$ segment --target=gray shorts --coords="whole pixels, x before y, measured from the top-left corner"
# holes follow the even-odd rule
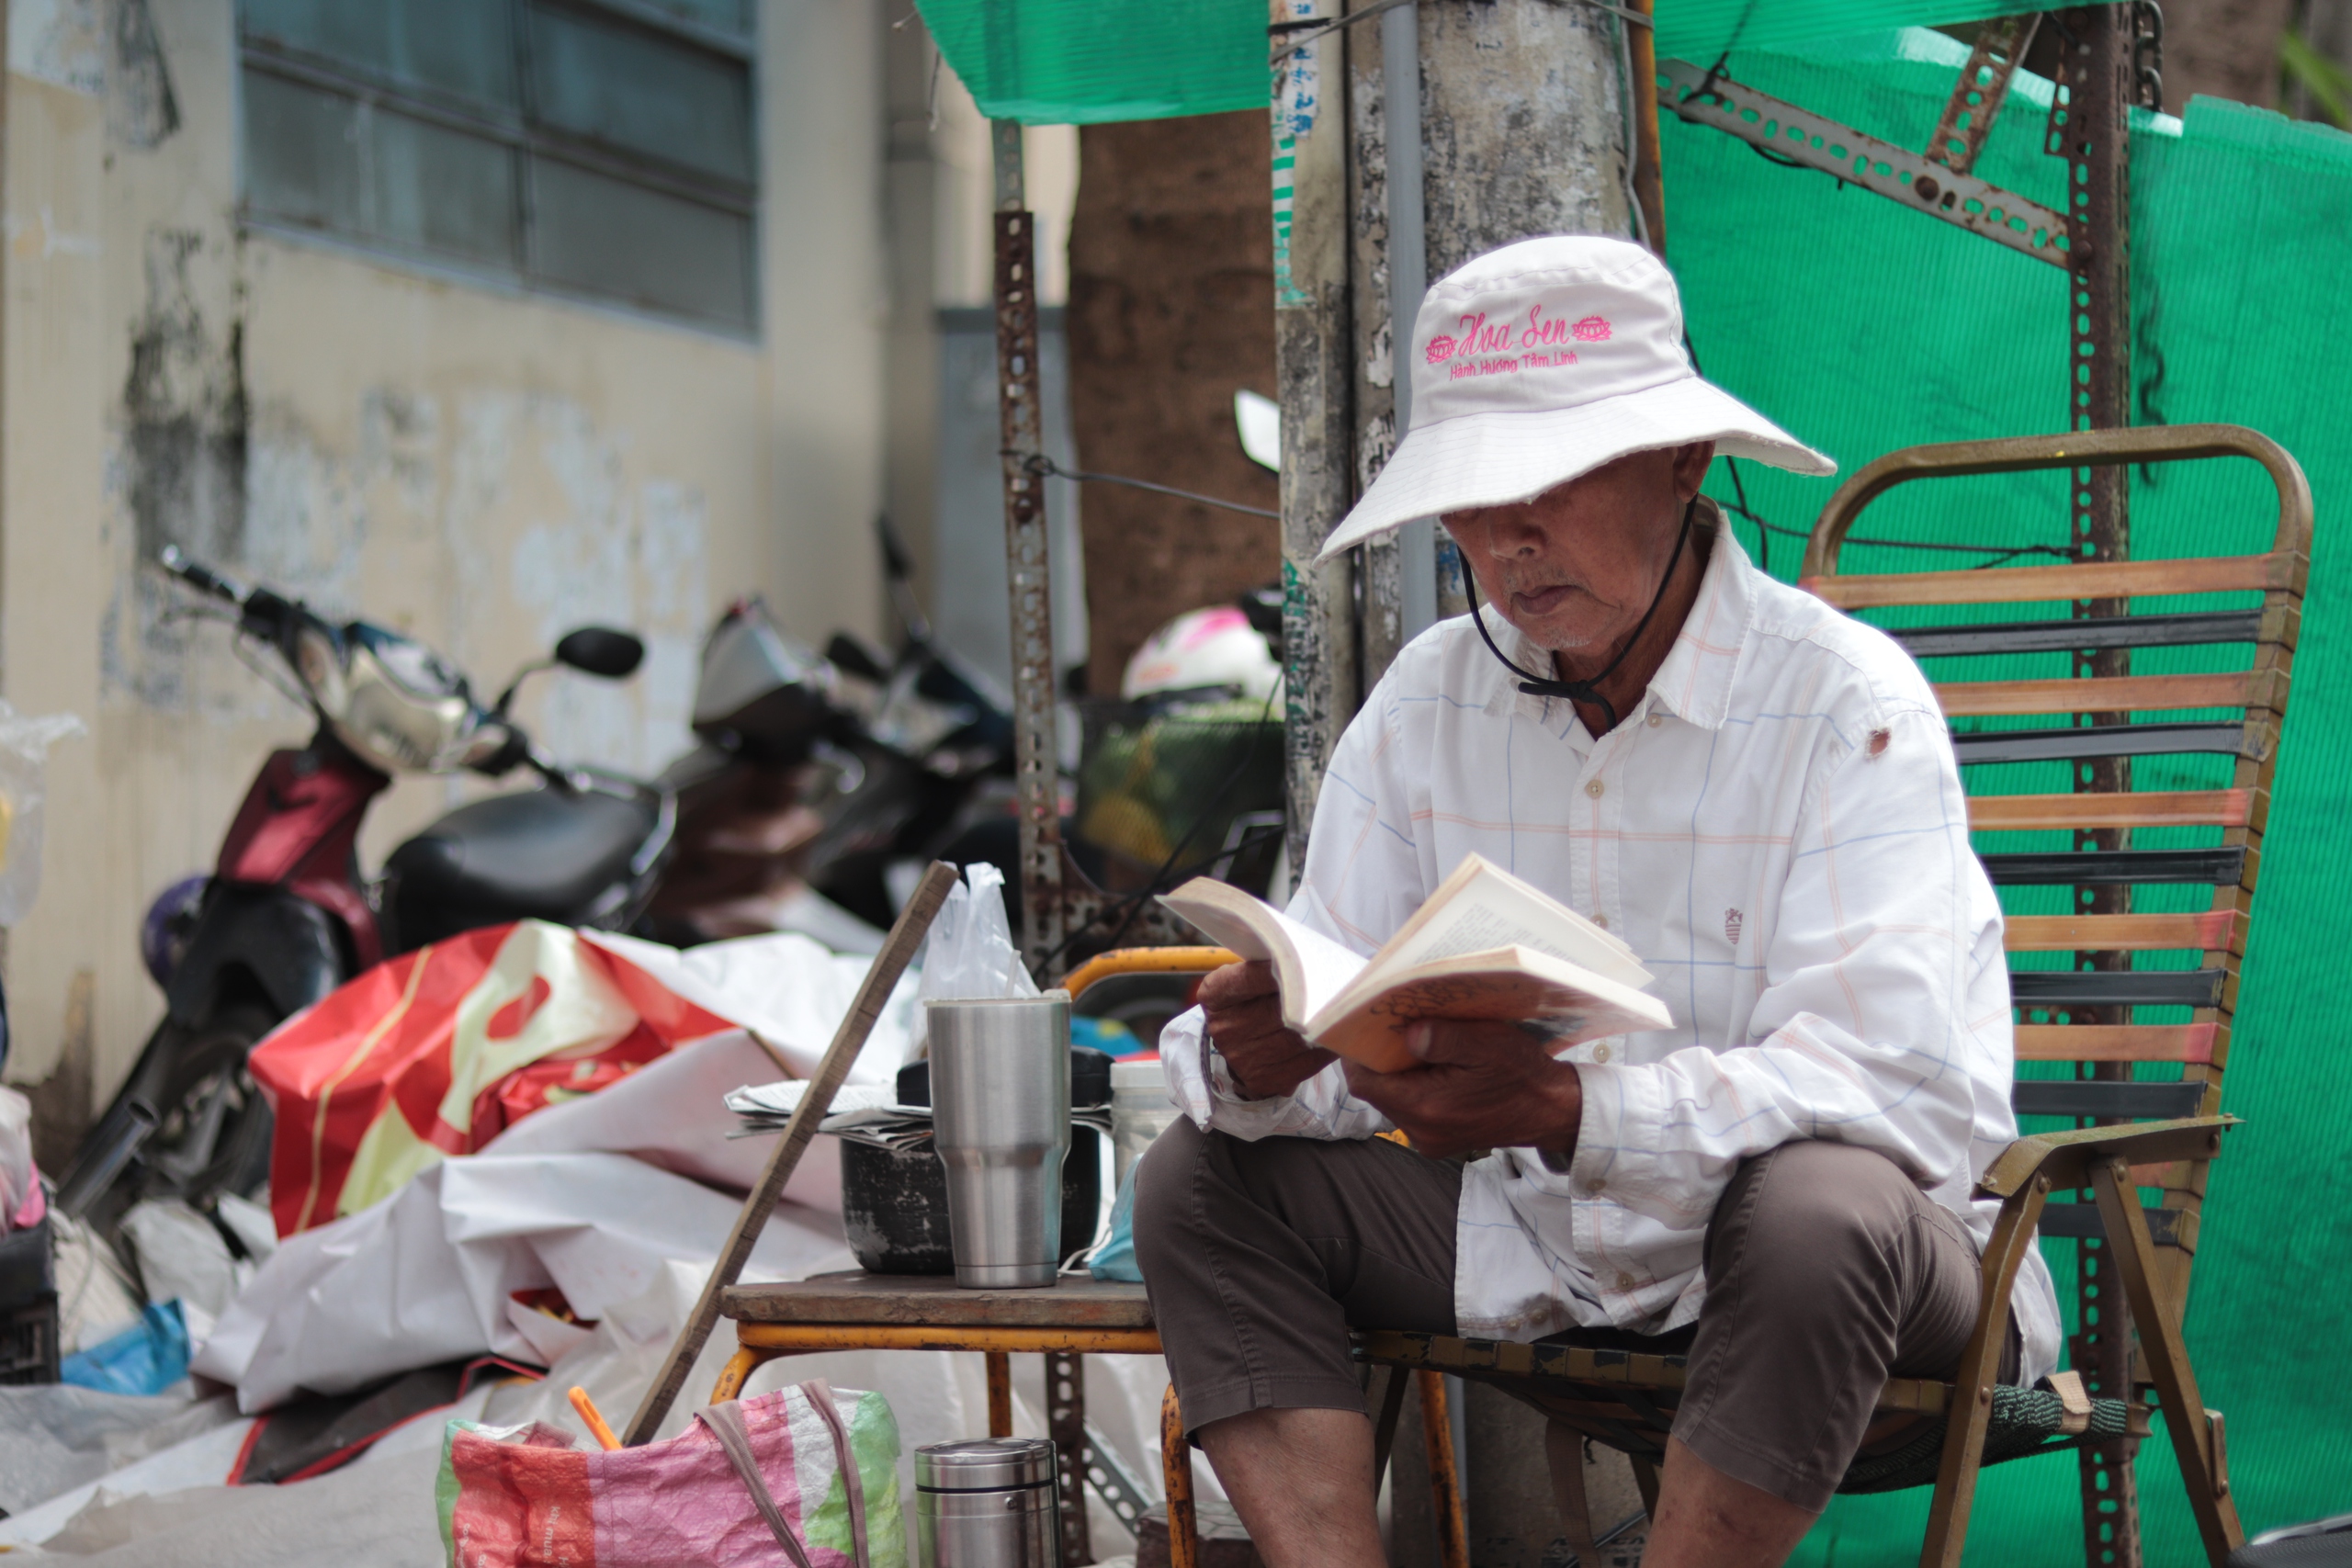
[[[1809,1510],[1823,1509],[1862,1441],[1885,1378],[1950,1376],[1973,1330],[1981,1292],[1978,1251],[1958,1218],[1928,1200],[1883,1156],[1841,1145],[1804,1140],[1745,1161],[1721,1198],[1707,1235],[1705,1302],[1698,1324],[1658,1348],[1689,1351],[1687,1380],[1673,1434],[1712,1467]],[[1452,1333],[1460,1168],[1383,1141],[1330,1143],[1283,1136],[1249,1144],[1179,1120],[1141,1165],[1134,1219],[1137,1253],[1188,1429],[1268,1406],[1364,1409],[1363,1390],[1345,1337],[1349,1326]],[[2014,1378],[2018,1348],[2013,1325],[2003,1376]]]

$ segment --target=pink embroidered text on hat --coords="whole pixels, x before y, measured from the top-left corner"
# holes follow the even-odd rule
[[[1550,236],[1515,243],[1475,259],[1431,287],[1423,299],[1405,362],[1412,377],[1412,427],[1376,479],[1324,545],[1321,560],[1405,523],[1471,507],[1524,501],[1630,453],[1713,440],[1720,452],[1804,473],[1834,474],[1836,464],[1696,375],[1686,354],[1679,291],[1667,267],[1639,244],[1599,236]]]

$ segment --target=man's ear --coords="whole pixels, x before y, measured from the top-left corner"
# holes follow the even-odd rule
[[[1687,445],[1675,450],[1674,479],[1678,502],[1687,502],[1699,493],[1708,469],[1714,457],[1714,442],[1702,442]]]

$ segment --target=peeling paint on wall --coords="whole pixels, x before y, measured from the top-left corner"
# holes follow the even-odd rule
[[[155,229],[147,237],[144,262],[147,303],[133,330],[130,362],[123,390],[128,500],[139,558],[151,560],[165,544],[175,544],[202,559],[233,563],[243,558],[248,410],[243,378],[241,322],[208,323],[197,302],[189,273],[205,243],[201,235],[182,230]]]
[[[351,618],[360,612],[361,553],[368,536],[368,516],[351,464],[322,449],[311,433],[291,412],[270,407],[256,419],[248,446],[243,546],[238,564],[256,581],[293,590],[329,618]]]
[[[162,41],[147,0],[10,0],[7,17],[8,69],[42,82],[94,96],[106,95],[108,134],[116,143],[151,152],[180,129],[180,113]]]
[[[171,543],[198,559],[234,570],[244,564],[249,409],[244,386],[242,323],[232,308],[207,311],[199,299],[234,298],[234,286],[209,273],[221,265],[223,246],[192,231],[157,226],[145,235],[142,265],[145,300],[130,326],[130,349],[107,483],[130,523],[130,570],[117,583],[101,624],[100,665],[104,684],[170,710],[189,704],[191,640],[181,604],[172,588],[142,567]],[[249,708],[250,694],[232,704]]]
[[[179,129],[180,116],[164,53],[147,0],[114,0],[109,38],[107,118],[110,136],[119,143],[146,152],[154,149]]]
[[[106,38],[98,0],[10,0],[7,15],[7,59],[10,71],[58,86],[94,96],[103,93],[106,86]]]
[[[699,488],[670,479],[648,479],[632,495],[623,485],[621,443],[601,433],[585,411],[566,400],[537,398],[527,410],[537,463],[566,503],[563,514],[527,525],[516,538],[507,561],[514,600],[537,610],[539,641],[548,647],[571,627],[594,622],[627,627],[645,637],[649,655],[629,696],[590,678],[561,678],[546,691],[541,710],[542,738],[558,755],[591,760],[648,775],[692,743],[687,727],[707,597],[706,555],[707,508]]]

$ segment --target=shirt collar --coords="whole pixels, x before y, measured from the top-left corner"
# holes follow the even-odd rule
[[[1713,537],[1700,590],[1668,655],[1649,682],[1645,699],[1648,711],[1663,711],[1708,729],[1719,728],[1728,716],[1733,683],[1755,615],[1754,567],[1712,499],[1702,496],[1694,525],[1713,530]],[[1514,660],[1529,670],[1549,671],[1550,656],[1497,614],[1486,623]],[[1500,693],[1517,695],[1518,678],[1497,667]],[[1645,709],[1641,704],[1624,716],[1629,721]]]

